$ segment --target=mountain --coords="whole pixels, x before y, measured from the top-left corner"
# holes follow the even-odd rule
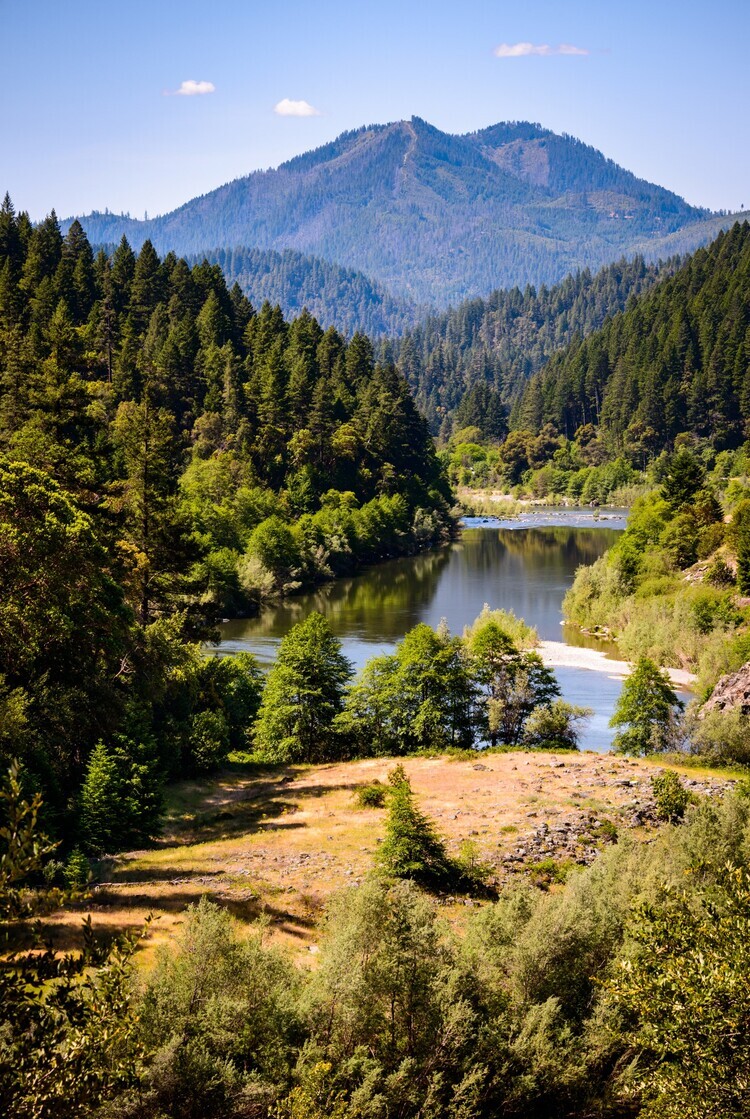
[[[204,259],[221,266],[229,286],[236,282],[257,309],[266,301],[280,306],[286,317],[294,317],[306,309],[319,321],[349,336],[358,331],[374,337],[397,336],[428,314],[429,309],[390,294],[387,289],[360,272],[289,249],[280,252],[272,250],[232,248],[211,250],[191,257],[190,262],[195,265]]]
[[[612,442],[627,448],[640,447],[646,455],[671,443],[683,431],[712,442],[718,449],[740,445],[750,429],[750,224],[746,221],[721,234],[709,247],[697,251],[677,272],[634,300],[631,306],[581,342],[553,357],[531,380],[513,419],[516,427],[539,429],[548,422],[570,437],[582,424],[597,423]]]
[[[391,339],[388,354],[407,378],[420,410],[428,419],[433,430],[437,433],[473,385],[482,384],[490,386],[508,407],[517,403],[529,379],[554,353],[567,347],[576,337],[585,337],[604,324],[607,318],[625,309],[631,299],[675,271],[681,261],[677,257],[660,264],[647,264],[641,255],[628,262],[624,258],[593,275],[588,269],[570,276],[552,287],[498,290],[485,299],[468,300],[454,309],[427,317],[414,329],[407,329],[401,338]]]
[[[270,170],[255,172],[192,200],[171,213],[145,221],[101,212],[80,219],[92,242],[117,242],[124,233],[136,249],[148,238],[158,250],[194,255],[218,247],[293,249],[367,274],[394,294],[415,302],[444,305],[506,286],[557,282],[570,272],[587,267],[595,269],[637,251],[651,259],[694,248],[714,236],[723,218],[689,205],[675,194],[639,179],[582,142],[526,122],[505,123],[465,135],[448,135],[415,117],[408,121],[364,127]]]

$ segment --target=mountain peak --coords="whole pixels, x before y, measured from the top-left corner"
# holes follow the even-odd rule
[[[363,272],[398,294],[419,302],[446,303],[507,286],[555,282],[575,268],[596,268],[625,253],[659,256],[703,244],[715,230],[703,228],[709,216],[669,191],[639,179],[587,144],[528,121],[505,121],[458,136],[443,132],[417,115],[409,119],[363,126],[289,160],[273,170],[250,173],[147,223],[94,214],[81,220],[92,241],[112,243],[125,234],[136,247],[148,236],[158,250],[194,253],[234,246],[279,251],[288,248]]]

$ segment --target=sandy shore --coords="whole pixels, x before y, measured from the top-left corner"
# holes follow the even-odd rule
[[[632,666],[629,662],[611,659],[599,650],[570,646],[562,642],[542,641],[537,649],[546,665],[550,667],[564,667],[579,668],[602,672],[612,677],[626,677],[632,670]],[[674,684],[684,687],[691,687],[697,679],[695,675],[685,670],[673,668],[666,668],[667,673]]]

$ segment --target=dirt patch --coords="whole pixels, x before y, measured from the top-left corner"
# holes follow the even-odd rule
[[[146,951],[173,933],[186,906],[206,894],[248,922],[265,915],[272,936],[306,954],[315,950],[316,921],[331,893],[360,882],[372,867],[374,853],[384,834],[385,809],[359,808],[355,798],[356,789],[375,780],[386,781],[394,759],[371,759],[354,762],[263,771],[238,767],[206,783],[184,783],[173,788],[164,837],[153,849],[122,854],[104,865],[104,878],[79,905],[50,915],[46,922],[54,943],[67,947],[83,913],[92,913],[95,924],[113,931],[138,928],[150,912],[156,916]],[[603,847],[626,829],[643,831],[655,822],[650,777],[659,767],[650,762],[599,754],[528,753],[518,752],[458,758],[401,758],[422,809],[433,821],[455,855],[465,840],[472,840],[498,885],[541,864],[567,866],[589,864]],[[685,783],[698,794],[718,794],[732,783],[712,776],[686,773]],[[466,910],[464,899],[441,899],[450,920]]]

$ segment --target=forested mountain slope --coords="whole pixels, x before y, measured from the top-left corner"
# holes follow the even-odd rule
[[[548,422],[570,437],[583,424],[594,423],[621,445],[642,447],[645,454],[660,450],[683,431],[708,439],[718,448],[737,445],[747,438],[750,415],[750,224],[744,222],[723,233],[707,248],[699,250],[672,276],[642,295],[630,307],[584,341],[555,356],[532,379],[513,418],[515,427],[539,429]]]
[[[188,258],[191,264],[200,264],[203,259],[220,265],[229,286],[237,283],[254,306],[259,307],[265,302],[280,306],[285,316],[292,317],[306,310],[325,326],[332,326],[349,336],[359,331],[373,338],[385,335],[398,335],[424,317],[427,310],[405,299],[395,297],[383,286],[362,273],[289,249],[283,251],[235,248],[211,250]]]
[[[363,128],[271,170],[255,172],[193,200],[169,214],[143,222],[107,213],[94,213],[80,220],[92,242],[115,243],[124,233],[136,248],[149,238],[157,250],[192,254],[223,246],[299,250],[365,273],[398,295],[420,303],[444,304],[512,285],[554,283],[578,268],[598,268],[637,249],[653,258],[704,244],[724,219],[692,207],[673,193],[638,179],[584,143],[528,123],[507,123],[462,136],[446,135],[419,118]],[[665,250],[665,239],[677,234],[685,241]]]
[[[469,300],[446,312],[426,318],[420,325],[391,341],[389,352],[408,380],[418,404],[436,432],[451,416],[463,397],[475,384],[488,384],[509,407],[517,403],[530,376],[555,352],[566,347],[578,336],[585,337],[603,324],[606,318],[624,310],[629,300],[680,266],[677,257],[662,264],[646,264],[642,256],[629,262],[623,259],[592,275],[588,269],[565,278],[561,283],[547,287],[495,291],[486,299]]]

